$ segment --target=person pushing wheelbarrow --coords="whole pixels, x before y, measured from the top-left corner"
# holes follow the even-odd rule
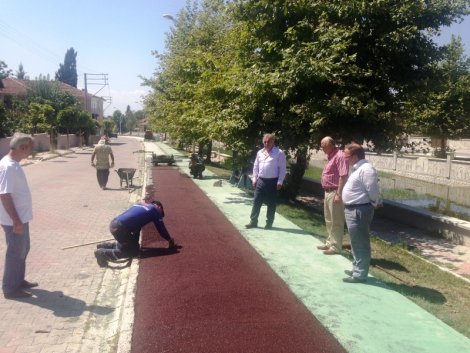
[[[177,249],[175,241],[170,235],[163,222],[164,210],[162,203],[159,201],[151,201],[147,198],[142,201],[133,205],[127,210],[113,219],[110,224],[110,231],[117,242],[109,242],[98,244],[94,253],[99,267],[106,267],[109,260],[113,262],[118,260],[135,257],[139,254],[139,241],[141,228],[152,221],[161,237],[168,241],[168,249]]]

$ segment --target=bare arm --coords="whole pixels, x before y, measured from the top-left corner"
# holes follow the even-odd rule
[[[348,178],[348,176],[340,176],[339,180],[338,187],[337,191],[335,195],[334,202],[338,202],[341,201],[342,197],[342,191],[344,187]]]
[[[0,199],[5,210],[12,220],[13,222],[13,233],[22,235],[23,231],[23,225],[19,217],[15,207],[13,201],[11,194],[7,193],[6,194],[2,194],[0,195]]]

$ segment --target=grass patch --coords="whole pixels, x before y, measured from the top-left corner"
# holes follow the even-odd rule
[[[306,170],[304,176],[305,177],[316,180],[321,180],[322,170],[321,168],[309,166]]]

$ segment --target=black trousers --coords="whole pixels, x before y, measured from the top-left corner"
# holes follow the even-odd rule
[[[265,202],[267,206],[267,216],[266,225],[272,225],[274,220],[276,208],[277,196],[278,193],[277,188],[277,184],[278,178],[259,178],[257,182],[255,191],[253,205],[250,217],[250,224],[257,225],[261,207]]]
[[[127,258],[136,257],[139,253],[140,245],[139,247],[140,230],[135,232],[129,231],[120,221],[113,220],[110,224],[110,231],[113,236],[117,241],[114,243],[107,243],[99,244],[97,247],[102,254],[104,255],[105,259],[112,261]]]
[[[98,183],[100,187],[106,187],[108,181],[109,175],[110,174],[109,169],[97,169],[97,177]]]

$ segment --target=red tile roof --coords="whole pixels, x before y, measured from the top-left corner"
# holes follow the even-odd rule
[[[2,85],[0,85],[0,96],[5,95],[17,96],[18,95],[26,95],[29,88],[29,84],[30,80],[20,80],[12,78],[8,78],[1,80]],[[84,91],[76,88],[65,83],[58,81],[47,81],[53,83],[58,83],[61,90],[68,92],[77,98],[84,98]],[[94,96],[89,92],[87,95],[90,98]],[[104,100],[103,98],[98,97],[94,97]]]

